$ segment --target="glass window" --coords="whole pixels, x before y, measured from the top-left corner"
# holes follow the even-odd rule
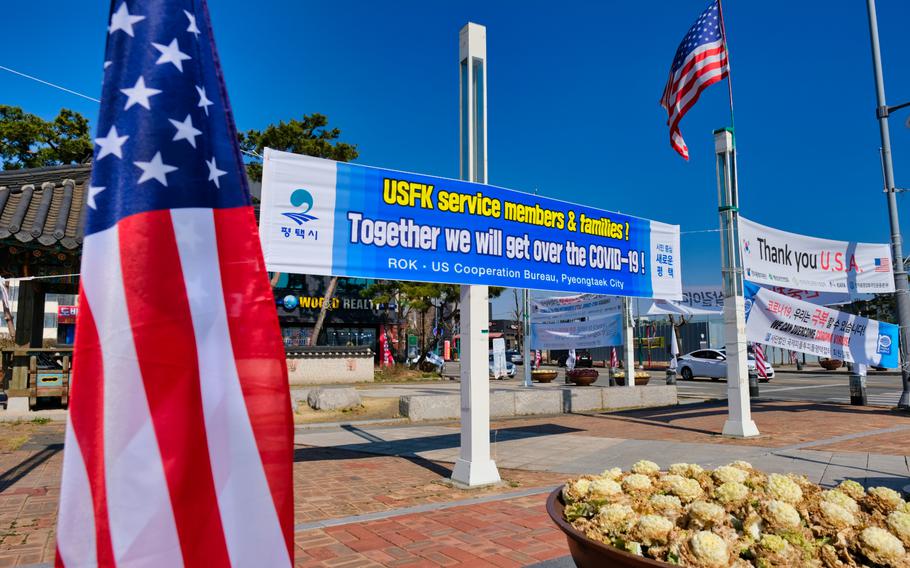
[[[299,347],[308,345],[312,332],[312,328],[308,327],[284,327],[281,329],[285,347]]]
[[[376,342],[376,332],[375,328],[342,328],[330,327],[326,329],[326,344],[332,346],[365,346],[373,348]]]
[[[43,327],[46,329],[55,328],[57,325],[57,314],[54,312],[50,313],[44,313],[44,323]]]

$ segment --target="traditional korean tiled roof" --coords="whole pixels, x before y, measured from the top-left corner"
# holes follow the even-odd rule
[[[36,242],[46,246],[60,246],[67,249],[75,249],[81,246],[85,219],[85,198],[91,170],[91,165],[79,165],[18,170],[0,171],[0,241],[14,239],[24,243]]]

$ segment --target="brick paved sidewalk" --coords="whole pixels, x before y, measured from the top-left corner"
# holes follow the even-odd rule
[[[426,566],[519,567],[567,555],[566,537],[554,527],[544,508],[545,494],[509,500],[465,506],[426,513],[297,533],[295,540],[295,566],[317,567],[406,566],[421,567]]]
[[[752,403],[753,418],[762,434],[758,437],[743,440],[720,436],[726,416],[727,408],[725,401],[690,404],[679,406],[600,414],[578,414],[493,422],[493,428],[517,428],[525,426],[555,425],[576,430],[580,434],[601,437],[620,437],[626,439],[673,441],[744,446],[783,447],[869,431],[906,426],[907,430],[880,436],[865,437],[854,442],[836,443],[822,448],[831,451],[853,451],[897,455],[904,455],[910,447],[910,413],[877,407],[792,401],[763,401]]]
[[[755,419],[764,436],[756,440],[732,440],[717,435],[726,414],[724,404],[705,404],[608,414],[550,416],[495,423],[494,446],[518,444],[520,448],[559,455],[565,470],[529,471],[501,451],[502,464],[516,463],[515,469],[500,469],[506,485],[488,490],[462,491],[445,484],[452,464],[419,454],[444,455],[457,440],[457,430],[430,425],[383,431],[384,439],[369,441],[370,429],[337,429],[342,435],[355,436],[362,451],[298,445],[294,463],[296,566],[391,566],[408,565],[521,566],[566,555],[566,540],[549,521],[543,505],[547,489],[557,485],[573,471],[594,470],[605,461],[650,457],[655,443],[670,450],[711,444],[717,459],[774,448],[778,454],[797,454],[807,443],[816,456],[825,453],[839,458],[837,474],[877,481],[882,473],[893,476],[905,464],[905,448],[910,446],[910,416],[881,409],[792,402],[763,402],[755,405]],[[59,483],[63,426],[55,424],[0,425],[0,567],[52,562]],[[417,447],[427,451],[403,455],[374,455],[369,448],[391,447],[420,431],[447,433],[417,439]],[[872,451],[892,460],[896,468],[887,470],[861,458]],[[658,461],[677,459],[666,453]],[[298,442],[313,433],[298,433]]]

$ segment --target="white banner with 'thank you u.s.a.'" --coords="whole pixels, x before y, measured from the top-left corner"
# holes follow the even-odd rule
[[[887,293],[895,291],[889,244],[848,242],[810,237],[767,227],[741,217],[739,221],[739,238],[745,279],[760,284],[823,292],[858,293]]]

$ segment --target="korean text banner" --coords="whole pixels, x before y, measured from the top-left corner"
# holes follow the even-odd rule
[[[722,288],[718,286],[687,286],[682,291],[682,300],[657,300],[647,309],[647,314],[652,315],[664,314],[681,315],[714,315],[722,313],[724,301],[724,296]]]
[[[622,345],[621,329],[622,325],[622,314],[615,314],[588,321],[560,323],[531,323],[531,349],[580,349]]]
[[[622,299],[614,296],[607,296],[595,294],[576,294],[565,296],[555,296],[531,298],[530,320],[532,324],[541,323],[562,322],[582,319],[594,319],[622,312]]]
[[[465,284],[497,285],[545,290],[678,299],[681,293],[679,227],[486,185],[319,159],[266,149],[265,153],[260,224],[260,236],[268,270],[281,272]]]
[[[824,358],[836,359],[873,366],[894,368],[899,366],[898,351],[898,326],[842,312],[779,294],[752,284],[746,284],[746,302],[747,318],[746,334],[749,341],[771,345]]]
[[[647,314],[652,315],[670,314],[675,315],[714,315],[721,314],[723,310],[724,298],[723,289],[719,286],[706,286],[690,287],[683,287],[681,301],[667,300],[655,300],[647,310]],[[774,292],[797,299],[803,300],[818,305],[836,305],[849,303],[854,299],[868,300],[874,296],[867,294],[853,294],[834,292],[825,292],[801,290],[779,286],[765,286]]]
[[[760,284],[823,292],[858,293],[886,293],[894,291],[890,247],[886,244],[875,244],[828,240],[791,233],[767,227],[740,217],[739,222],[739,236],[745,279]]]

